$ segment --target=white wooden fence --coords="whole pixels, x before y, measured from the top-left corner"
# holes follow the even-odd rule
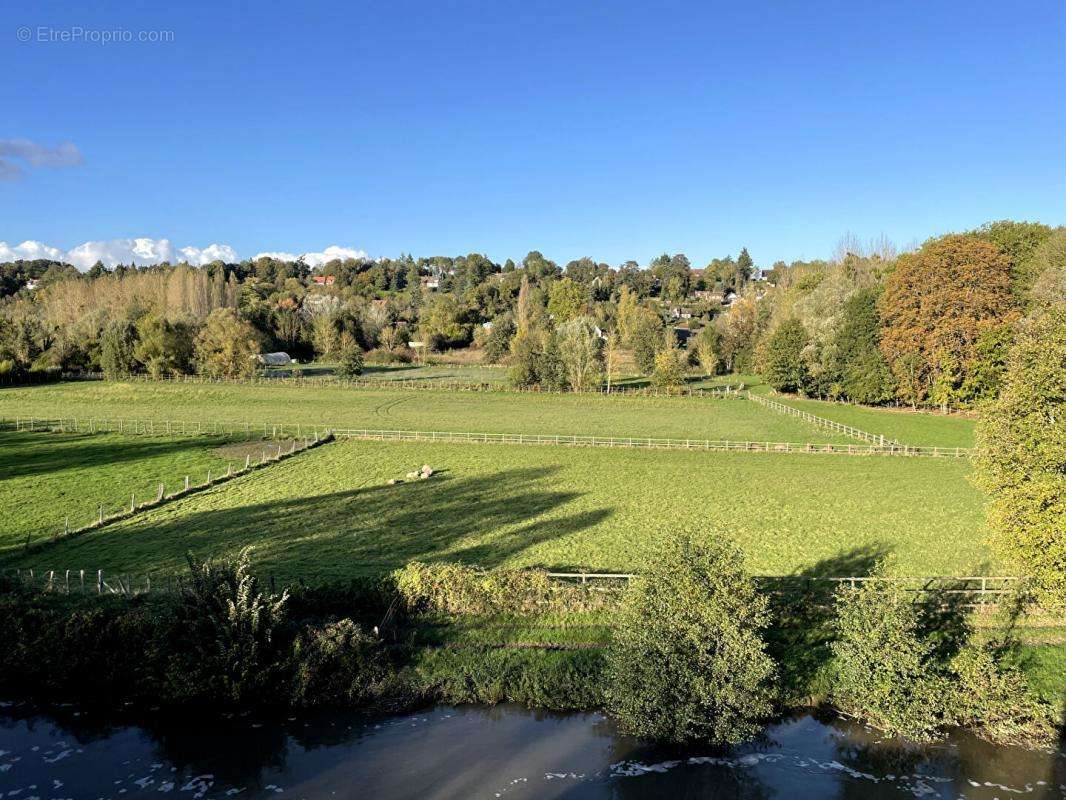
[[[870,433],[866,431],[812,414],[758,394],[754,394],[750,392],[745,392],[746,397],[750,400],[780,413],[796,417],[827,430],[834,431],[859,440],[875,444],[881,447],[885,446],[903,448],[907,446],[895,440],[887,438],[883,435]]]
[[[701,438],[679,438],[445,431],[393,430],[339,427],[334,425],[296,423],[141,420],[106,418],[17,418],[12,420],[0,420],[0,427],[22,431],[47,431],[81,433],[108,432],[143,435],[185,435],[242,436],[246,438],[274,438],[316,436],[329,430],[338,438],[375,440],[554,445],[570,446],[739,452],[909,456],[963,458],[969,457],[970,450],[957,447],[919,447],[891,444],[842,444],[720,440]]]
[[[917,599],[938,598],[949,604],[975,610],[991,610],[1029,579],[1016,576],[936,576],[914,577],[870,576],[754,576],[754,582],[770,594],[826,599],[841,585],[856,587],[869,582],[900,584]],[[5,570],[2,574],[28,588],[71,594],[143,594],[153,592],[175,592],[181,588],[183,575],[163,572],[136,573],[117,571],[70,569],[59,570],[22,568]],[[632,573],[548,572],[548,577],[553,580],[590,586],[597,585],[606,590],[620,588],[639,575]],[[352,564],[353,568],[369,568],[370,574],[382,575],[390,571],[391,565],[362,565]],[[271,575],[265,577],[265,584],[275,593],[279,582]],[[306,583],[317,584],[316,576],[306,576]]]

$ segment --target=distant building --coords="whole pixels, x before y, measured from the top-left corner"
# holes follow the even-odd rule
[[[39,284],[38,280],[30,278],[32,279],[28,279],[24,286],[25,289],[29,291],[33,291],[37,289]]]
[[[326,275],[324,276],[313,276],[312,279],[315,285],[322,286],[332,286],[335,281],[335,275]]]
[[[421,280],[421,284],[424,289],[433,290],[439,289],[440,283],[439,278],[435,277],[423,277]]]

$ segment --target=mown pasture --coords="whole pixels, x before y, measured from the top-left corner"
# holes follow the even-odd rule
[[[218,449],[225,441],[215,437],[184,438],[10,431],[0,431],[0,553],[8,553],[30,542],[46,540],[63,531],[68,518],[71,527],[80,527],[98,515],[101,504],[107,514],[129,504],[134,493],[139,503],[154,495],[162,481],[170,492],[180,487],[185,475],[202,482],[208,470],[224,470],[228,459]]]
[[[849,443],[853,441],[792,417],[770,411],[740,397],[621,397],[596,395],[472,392],[414,389],[372,389],[317,386],[84,381],[0,390],[0,417],[148,419],[261,424],[318,425],[372,429],[675,438],[771,442]]]
[[[280,577],[324,581],[401,566],[411,560],[457,560],[487,567],[537,565],[559,569],[638,571],[664,539],[686,529],[705,536],[729,535],[742,545],[756,574],[861,574],[878,555],[894,555],[893,570],[906,575],[977,574],[997,571],[984,545],[986,534],[980,493],[967,482],[965,461],[897,457],[726,453],[537,446],[342,441],[33,554],[8,559],[8,565],[137,572],[180,569],[188,551],[203,557],[230,555],[251,544],[259,567]],[[425,464],[437,471],[430,480],[387,484]]]
[[[973,448],[975,419],[957,415],[944,415],[927,411],[913,411],[906,409],[880,409],[826,401],[777,395],[772,398],[782,403],[818,416],[892,439],[906,445]]]

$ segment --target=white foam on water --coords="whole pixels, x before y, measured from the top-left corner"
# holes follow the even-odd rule
[[[918,798],[940,794],[935,785],[952,783],[955,779],[951,777],[921,774],[903,775],[889,774],[878,776],[852,768],[835,760],[824,762],[784,753],[755,753],[734,757],[715,757],[711,756],[691,757],[685,760],[672,760],[649,764],[632,761],[623,761],[612,764],[607,771],[608,778],[629,778],[655,773],[664,773],[683,764],[694,766],[719,766],[733,769],[753,767],[761,763],[773,764],[783,762],[786,767],[790,766],[801,769],[813,768],[826,773],[835,772],[842,773],[854,779],[876,783],[887,782],[897,784],[900,789]],[[1044,781],[1028,783],[1022,788],[1012,787],[987,781],[982,784],[969,778],[968,783],[975,788],[990,788],[1013,794],[1028,794],[1045,785]],[[562,773],[546,773],[545,778],[564,777]],[[1066,785],[1059,787],[1066,792]]]

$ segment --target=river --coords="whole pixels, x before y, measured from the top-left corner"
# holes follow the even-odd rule
[[[304,714],[276,719],[249,716],[224,718],[102,715],[69,707],[44,711],[24,704],[4,703],[0,709],[0,800],[124,800],[171,795],[177,798],[382,798],[713,798],[805,800],[809,798],[1066,798],[1066,753],[991,746],[960,732],[936,747],[904,747],[852,722],[800,713],[767,727],[761,740],[727,751],[704,747],[677,750],[644,746],[618,733],[608,718],[596,713],[551,713],[515,707],[436,707],[415,713],[373,718],[355,713]]]

